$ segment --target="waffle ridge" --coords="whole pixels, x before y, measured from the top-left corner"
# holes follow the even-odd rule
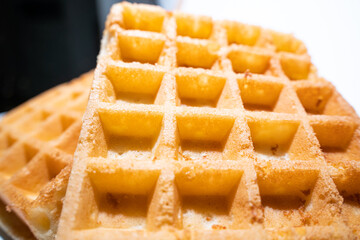
[[[213,21],[210,17],[197,16],[176,12],[168,12],[158,7],[124,2],[113,6],[107,20],[94,79],[70,178],[56,239],[211,239],[273,239],[283,238],[346,239],[359,237],[358,196],[360,192],[355,182],[359,182],[360,134],[358,116],[330,83],[318,76],[303,43],[292,36],[232,21]]]
[[[6,205],[6,210],[14,212],[26,223],[37,239],[54,239],[62,207],[62,199],[65,194],[74,153],[81,128],[81,121],[86,105],[93,73],[89,72],[70,82],[62,84],[30,100],[6,114],[0,124],[0,196]],[[9,233],[14,239],[30,239],[31,236],[26,229],[12,220],[5,214],[1,214],[5,220],[1,222],[4,228],[13,231]],[[10,228],[14,222],[15,227]]]

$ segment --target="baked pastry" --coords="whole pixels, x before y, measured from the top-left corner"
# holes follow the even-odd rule
[[[74,80],[51,89],[16,108],[4,116],[0,124],[0,197],[6,206],[6,210],[17,214],[38,239],[53,239],[57,230],[58,223],[62,207],[62,200],[65,194],[71,166],[81,127],[81,120],[87,103],[93,72],[89,72]],[[6,213],[5,209],[1,209],[0,225],[8,234],[16,239],[29,239],[31,235],[28,230],[11,215]]]
[[[0,202],[0,237],[1,235],[4,239],[23,240],[34,240],[35,238],[25,223],[19,219],[15,213],[11,212],[8,211],[6,206],[1,200]]]
[[[205,239],[254,239],[273,238],[348,239],[359,235],[360,220],[359,189],[360,132],[358,116],[331,84],[318,76],[303,43],[291,35],[231,21],[214,21],[209,17],[191,15],[178,12],[167,12],[159,7],[122,2],[113,6],[107,20],[87,109],[84,120],[58,230],[57,239]]]

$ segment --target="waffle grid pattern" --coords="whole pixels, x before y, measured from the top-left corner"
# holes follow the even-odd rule
[[[36,237],[40,239],[53,239],[56,232],[62,208],[62,198],[64,197],[70,173],[73,156],[81,129],[81,119],[86,107],[90,84],[93,73],[88,73],[69,83],[61,85],[50,90],[27,102],[5,115],[1,122],[0,129],[0,197],[7,205],[7,210],[15,212],[30,228]]]
[[[181,238],[197,239],[288,238],[348,238],[359,233],[358,217],[355,212],[359,210],[358,187],[346,187],[359,181],[359,120],[354,111],[342,98],[331,84],[318,76],[303,43],[292,36],[230,21],[214,21],[207,17],[167,12],[157,7],[122,3],[113,6],[107,21],[89,102],[77,150],[59,228],[58,239]],[[343,167],[351,162],[351,168]]]

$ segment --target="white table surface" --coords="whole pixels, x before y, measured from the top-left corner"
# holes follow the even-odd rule
[[[337,1],[333,0],[319,0],[315,1],[307,0],[299,1],[277,0],[270,1],[266,0],[254,0],[250,1],[240,0],[182,0],[179,6],[180,10],[191,13],[211,16],[215,19],[231,19],[268,28],[287,33],[293,33],[296,37],[305,42],[314,64],[318,69],[319,75],[332,82],[343,96],[356,110],[360,115],[360,79],[359,75],[360,65],[360,1],[354,0]]]

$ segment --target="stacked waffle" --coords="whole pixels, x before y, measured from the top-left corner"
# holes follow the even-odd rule
[[[62,199],[65,195],[73,157],[81,127],[81,119],[86,107],[88,95],[93,74],[90,72],[71,82],[54,88],[29,101],[10,112],[2,119],[0,127],[0,197],[7,206],[6,210],[15,212],[30,228],[36,237],[40,239],[52,239],[56,233],[62,206]],[[28,230],[12,215],[6,212],[2,202],[1,209],[0,226],[11,236],[16,239],[31,239],[32,237]]]
[[[72,155],[76,145],[75,134],[70,129],[79,129],[78,121],[68,121],[81,116],[81,110],[72,116],[69,111],[77,105],[64,103],[53,112],[46,108],[36,115],[41,104],[37,100],[8,115],[2,123],[2,154],[5,184],[1,184],[1,196],[31,228],[37,238],[54,238],[57,230],[57,239],[225,239],[303,238],[324,239],[346,239],[360,237],[360,164],[360,133],[358,116],[330,83],[318,76],[303,43],[292,36],[232,21],[214,21],[209,17],[167,12],[158,7],[122,3],[113,6],[107,21],[90,97],[84,119],[63,207],[61,200],[65,193]],[[15,120],[22,119],[20,112],[32,123],[47,116],[40,129]],[[79,84],[79,91],[86,95],[85,84]],[[72,99],[72,95],[64,92],[63,98]],[[25,109],[33,105],[32,115]]]
[[[318,77],[303,43],[291,36],[231,21],[213,21],[209,18],[178,13],[169,13],[158,7],[122,3],[113,6],[107,21],[91,93],[76,153],[60,223],[57,239],[100,239],[147,238],[158,239],[181,238],[202,239],[275,238],[350,238],[359,233],[359,183],[360,138],[359,120],[352,108],[347,104],[330,83]]]

